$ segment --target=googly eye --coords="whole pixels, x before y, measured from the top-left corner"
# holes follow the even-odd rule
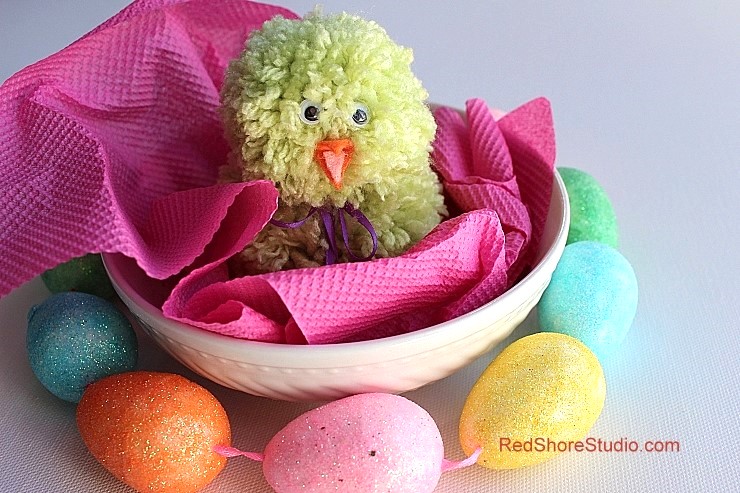
[[[370,119],[368,107],[361,103],[356,103],[354,112],[352,115],[352,121],[356,126],[361,127],[367,125]]]
[[[302,122],[309,125],[314,125],[318,123],[321,110],[320,104],[310,100],[304,100],[300,106],[300,114],[299,116]]]

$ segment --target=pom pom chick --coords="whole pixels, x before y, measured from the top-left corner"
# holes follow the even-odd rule
[[[271,180],[280,192],[278,208],[272,220],[246,249],[231,260],[232,274],[240,275],[330,264],[336,262],[400,255],[432,230],[446,213],[440,182],[430,165],[430,150],[437,126],[425,102],[427,94],[411,70],[412,50],[398,46],[377,23],[344,13],[327,17],[316,11],[297,21],[274,17],[250,35],[243,53],[228,68],[222,93],[226,132],[234,150],[229,163],[221,169],[221,181]]]

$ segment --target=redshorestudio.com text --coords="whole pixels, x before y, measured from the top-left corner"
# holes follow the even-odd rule
[[[602,453],[626,453],[649,452],[671,453],[680,452],[680,441],[674,440],[648,440],[640,441],[622,437],[618,439],[608,440],[602,438],[590,437],[577,441],[564,441],[552,440],[546,437],[535,437],[524,440],[516,440],[505,437],[499,437],[499,451],[528,453],[529,452],[579,452]]]

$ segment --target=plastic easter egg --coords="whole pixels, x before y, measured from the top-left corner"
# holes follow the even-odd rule
[[[129,321],[114,305],[103,299],[89,294],[68,292],[54,295],[29,311],[26,343],[31,368],[41,383],[56,396],[69,402],[78,402],[88,384],[111,374],[134,370],[136,365],[138,353],[136,336]]]
[[[567,246],[538,305],[539,322],[542,330],[563,333],[578,338],[601,358],[606,357],[622,343],[635,317],[638,300],[638,287],[635,274],[629,262],[617,250],[598,242],[579,242]]]
[[[226,413],[216,398],[204,388],[178,375],[152,372],[131,372],[108,377],[92,384],[86,390],[77,408],[77,424],[84,442],[91,453],[109,472],[139,492],[156,493],[189,493],[197,491],[212,481],[225,466],[226,459],[211,450],[216,445],[230,446],[230,427]]]
[[[428,413],[416,404],[400,396],[376,393],[356,395],[330,403],[301,415],[276,434],[265,449],[263,467],[266,479],[278,493],[342,491],[346,492],[389,491],[396,493],[423,493],[433,491],[442,472],[443,452],[442,438],[436,424]]]
[[[89,254],[78,258],[73,259],[43,273],[41,277],[47,288],[53,293],[57,293],[69,291],[82,292],[95,295],[112,301],[117,296],[106,272],[100,254]]]
[[[540,463],[562,452],[568,444],[584,438],[600,414],[604,404],[606,388],[602,369],[596,356],[581,342],[569,336],[555,333],[539,333],[520,339],[504,349],[483,373],[467,397],[460,420],[460,439],[463,450],[469,453],[478,447],[484,448],[477,464],[494,469],[511,469]]]
[[[618,230],[616,218],[612,205],[606,193],[599,183],[587,173],[577,169],[563,167],[557,169],[567,189],[571,213],[567,244],[583,241],[598,241],[616,248],[618,244]]]

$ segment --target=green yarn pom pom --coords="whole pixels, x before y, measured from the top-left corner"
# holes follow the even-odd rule
[[[564,182],[568,193],[571,212],[570,228],[568,233],[567,244],[583,241],[597,241],[608,245],[614,248],[618,247],[618,230],[616,218],[612,205],[605,191],[595,179],[588,174],[578,169],[563,167],[557,169]]]
[[[318,10],[298,20],[275,17],[250,34],[243,52],[228,66],[221,95],[224,126],[233,151],[220,172],[221,181],[244,181],[266,179],[274,183],[280,194],[275,218],[286,223],[304,219],[312,208],[343,208],[346,203],[363,212],[377,234],[377,246],[361,225],[349,226],[347,249],[365,258],[373,250],[376,258],[399,256],[433,229],[447,215],[440,180],[431,167],[430,154],[437,124],[426,103],[427,93],[411,70],[412,51],[395,43],[378,23],[345,13],[325,16]],[[328,245],[317,214],[300,227],[288,229],[269,224],[230,264],[235,275],[324,266]],[[340,252],[338,262],[349,261],[348,254]],[[340,146],[329,154],[327,146]]]
[[[95,254],[88,254],[71,260],[43,273],[41,277],[47,288],[53,293],[73,291],[91,294],[110,300],[115,299],[116,294],[104,268],[101,255]]]
[[[418,201],[434,203],[416,218],[431,228],[440,222],[434,209],[442,208],[437,179],[429,167],[429,155],[436,128],[434,118],[425,104],[427,93],[411,71],[412,51],[396,44],[377,23],[344,13],[324,17],[317,11],[300,20],[289,20],[278,16],[265,23],[262,28],[251,33],[245,51],[228,67],[222,94],[224,119],[228,137],[245,169],[225,173],[245,179],[267,179],[275,183],[281,193],[281,200],[288,205],[334,206],[341,207],[348,201],[357,207],[375,193],[379,199],[371,206],[385,208],[384,213],[404,205],[394,201],[387,203],[390,191],[402,197],[416,196]],[[350,138],[354,145],[354,154],[341,189],[335,189],[315,162],[316,143],[322,139]],[[315,121],[308,124],[302,120],[306,105],[315,108]],[[358,125],[352,118],[360,108],[368,122]],[[403,179],[412,174],[420,176],[418,180]],[[368,213],[368,204],[363,204],[363,212]]]

